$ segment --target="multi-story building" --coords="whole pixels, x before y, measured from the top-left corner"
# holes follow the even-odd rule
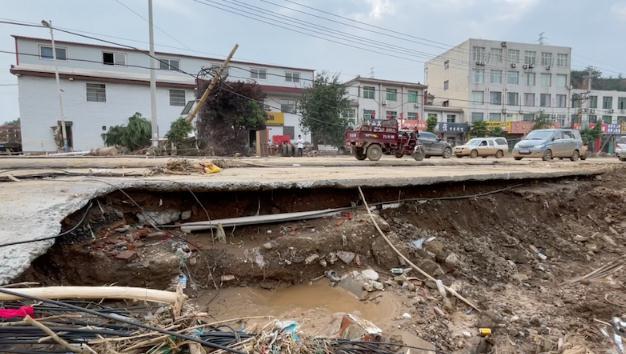
[[[345,83],[348,97],[351,102],[351,109],[345,114],[357,125],[371,119],[398,119],[402,126],[408,129],[416,127],[422,130],[425,125],[424,116],[424,91],[427,87],[419,83],[385,80],[373,78],[366,78],[358,76]]]
[[[573,89],[571,102],[572,112],[572,122],[585,126],[599,122],[609,125],[618,125],[623,126],[622,130],[626,134],[626,91],[600,90],[593,90],[589,91],[581,89]]]
[[[567,47],[477,39],[469,39],[425,63],[425,80],[428,87],[428,93],[434,95],[436,105],[462,107],[468,122],[483,121],[502,122],[503,127],[508,125],[504,122],[532,120],[535,114],[548,114],[561,125],[569,125],[569,119],[571,48]]]
[[[137,112],[149,118],[150,110],[149,71],[151,60],[146,51],[76,42],[55,41],[57,62],[61,80],[68,142],[73,150],[84,150],[103,146],[101,135],[111,126],[127,123],[127,118]],[[59,146],[55,138],[60,122],[59,104],[54,76],[54,64],[50,39],[34,38],[14,35],[16,52],[16,63],[9,70],[18,77],[19,102],[23,151],[30,152],[57,151]],[[311,86],[315,70],[309,69],[240,61],[233,61],[229,69],[229,80],[256,81],[266,94],[265,109],[272,112],[268,121],[269,135],[288,135],[292,137],[301,135],[310,141],[310,136],[301,130],[294,103],[304,89]],[[203,68],[220,65],[221,59],[174,53],[158,52],[159,69],[156,74],[157,82],[157,111],[159,135],[163,137],[173,121],[182,115],[182,111],[196,98],[194,76]]]

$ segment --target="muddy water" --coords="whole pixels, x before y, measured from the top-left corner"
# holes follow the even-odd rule
[[[213,301],[208,303],[215,296],[215,292],[202,293],[197,301],[202,310],[206,311],[217,320],[251,316],[271,316],[284,320],[296,320],[300,325],[302,330],[311,335],[332,335],[336,333],[343,313],[351,313],[371,321],[383,330],[391,328],[394,321],[401,313],[402,304],[399,297],[391,293],[381,292],[382,296],[371,302],[359,301],[357,297],[345,290],[337,287],[332,287],[326,280],[321,280],[314,283],[270,290],[246,287],[229,288],[221,289]]]

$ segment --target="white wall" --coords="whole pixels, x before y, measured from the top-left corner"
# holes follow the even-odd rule
[[[87,102],[86,97],[86,82],[62,80],[65,119],[72,122],[74,150],[85,150],[104,146],[101,136],[103,132],[102,126],[108,128],[113,125],[126,124],[129,117],[138,111],[149,120],[150,110],[150,98],[148,86],[106,83],[106,102]],[[59,119],[59,103],[54,79],[23,76],[18,78],[20,115],[21,119],[23,151],[57,151],[51,128]],[[169,106],[169,89],[163,88],[157,88],[157,111],[159,131],[161,138],[167,132],[172,121],[180,117],[183,106]],[[186,90],[186,100],[195,99],[192,90]]]
[[[357,103],[357,107],[353,107],[356,111],[356,123],[357,125],[363,122],[363,114],[364,110],[375,110],[377,119],[386,119],[386,111],[396,111],[398,120],[399,118],[407,119],[408,113],[413,112],[417,113],[419,119],[425,119],[421,116],[424,90],[416,88],[399,85],[395,85],[388,83],[376,83],[353,81],[348,84],[347,89],[348,99]],[[375,87],[375,92],[374,99],[363,98],[363,86]],[[397,89],[397,101],[392,101],[386,100],[386,88]],[[418,91],[418,96],[417,103],[408,103],[408,90]]]

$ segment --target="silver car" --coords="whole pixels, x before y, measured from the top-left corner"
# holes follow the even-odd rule
[[[615,142],[616,144],[615,152],[616,156],[621,160],[619,161],[626,161],[626,136],[621,136],[617,138]]]
[[[545,161],[548,161],[555,157],[562,158],[570,158],[570,160],[575,161],[579,159],[583,150],[583,143],[579,131],[574,129],[540,129],[532,131],[513,147],[512,154],[516,161],[526,157],[534,157],[541,158]]]

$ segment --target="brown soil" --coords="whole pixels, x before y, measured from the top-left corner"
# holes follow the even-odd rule
[[[425,339],[444,352],[470,353],[480,347],[483,352],[522,353],[557,352],[557,343],[565,338],[565,349],[576,344],[599,353],[613,345],[600,332],[594,318],[606,321],[626,313],[626,272],[622,269],[604,278],[570,284],[566,281],[587,273],[626,253],[626,169],[622,168],[590,180],[529,181],[510,190],[477,198],[407,202],[396,208],[381,210],[378,219],[395,244],[416,263],[480,306],[484,311],[476,313],[457,301],[452,309],[445,310],[439,294],[430,284],[418,280],[409,288],[394,281],[389,269],[402,264],[379,236],[362,210],[324,219],[226,230],[226,243],[217,242],[207,233],[183,235],[175,227],[160,233],[138,224],[137,211],[119,192],[100,198],[90,211],[86,225],[72,237],[60,241],[45,255],[36,260],[20,280],[36,280],[52,284],[100,285],[109,283],[160,288],[171,286],[182,272],[190,276],[189,295],[197,298],[197,305],[217,318],[269,314],[295,318],[313,328],[330,327],[332,313],[358,311],[388,332],[408,331]],[[355,190],[302,190],[231,194],[196,193],[213,218],[308,210],[342,206],[359,201]],[[362,309],[352,306],[337,308],[333,303],[350,303],[337,294],[337,301],[295,303],[294,299],[304,297],[290,286],[297,283],[306,294],[310,281],[331,268],[340,274],[368,266],[377,269],[386,285],[384,297]],[[473,183],[444,185],[406,189],[378,189],[365,191],[370,202],[417,198],[466,195],[492,191],[512,184],[493,182],[488,185]],[[130,191],[131,196],[147,210],[191,210],[191,221],[206,219],[204,212],[189,193],[161,193]],[[354,252],[357,256],[349,265],[335,258],[338,251]],[[421,251],[410,246],[411,240],[435,237]],[[476,335],[478,327],[493,328],[493,335],[486,341]],[[81,210],[66,220],[68,226],[75,224],[82,214]],[[320,288],[317,282],[309,290],[311,294],[319,294]],[[411,314],[412,320],[398,319],[403,312]],[[279,297],[279,302],[271,302],[268,298]],[[116,229],[130,224],[129,230]],[[387,301],[397,305],[390,310]],[[244,292],[246,296],[228,296]]]

